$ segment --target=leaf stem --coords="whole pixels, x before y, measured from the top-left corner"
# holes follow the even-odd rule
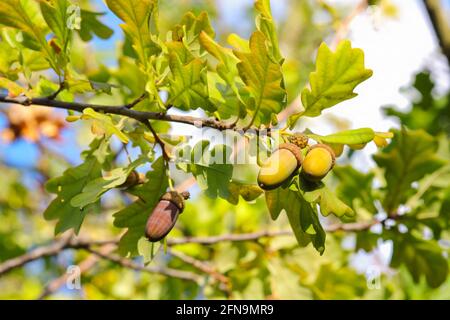
[[[167,153],[166,149],[165,144],[161,139],[152,126],[149,120],[142,121],[151,132],[154,137],[157,144],[161,146],[162,152],[163,157],[166,162],[169,162],[171,159],[170,155]]]

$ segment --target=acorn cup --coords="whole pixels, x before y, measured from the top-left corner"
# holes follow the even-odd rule
[[[162,196],[154,209],[148,219],[145,230],[145,235],[150,242],[157,242],[164,238],[173,228],[179,216],[184,210],[184,200],[189,199],[190,194],[186,192],[179,193],[175,191],[169,191]]]
[[[286,143],[280,145],[276,151],[269,157],[260,169],[257,180],[260,187],[265,190],[271,190],[280,186],[295,174],[302,165],[303,157],[301,150],[298,146],[291,143]]]
[[[324,144],[317,144],[312,146],[311,146],[306,155],[303,162],[301,175],[307,180],[316,182],[322,180],[328,173],[333,167],[335,163],[335,155],[332,149],[328,146]]]
[[[301,149],[305,148],[308,145],[309,139],[307,136],[301,133],[294,133],[288,137],[289,142],[297,146]]]
[[[123,184],[119,185],[118,188],[122,188],[127,189],[136,186],[136,185],[144,183],[145,177],[145,175],[141,174],[134,170],[128,175],[128,176],[126,180]]]

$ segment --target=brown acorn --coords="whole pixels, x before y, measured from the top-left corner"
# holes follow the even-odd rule
[[[147,239],[152,242],[157,242],[164,238],[173,228],[179,216],[184,210],[184,200],[189,198],[189,193],[187,192],[179,193],[175,191],[169,191],[162,196],[156,206],[153,210],[147,221],[145,232]]]

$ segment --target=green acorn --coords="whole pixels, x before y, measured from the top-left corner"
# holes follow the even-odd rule
[[[272,190],[282,185],[282,184],[296,173],[302,164],[303,158],[300,148],[292,143],[288,143],[284,144],[281,144],[277,150],[267,159],[260,169],[258,176],[258,185],[265,190]]]
[[[302,176],[311,181],[319,181],[323,179],[333,167],[335,163],[335,155],[332,149],[328,146],[324,144],[317,144],[310,147],[306,155],[302,165]]]

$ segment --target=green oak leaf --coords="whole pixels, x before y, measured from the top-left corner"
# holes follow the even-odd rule
[[[367,280],[363,274],[359,274],[353,268],[344,266],[337,266],[336,264],[328,262],[320,265],[320,268],[314,282],[310,287],[314,295],[314,299],[329,300],[335,299],[344,300],[355,299],[355,297],[363,297],[363,296],[367,289]]]
[[[391,262],[391,267],[398,268],[402,263],[406,266],[417,284],[420,280],[421,276],[425,276],[428,285],[432,288],[436,288],[446,281],[449,272],[449,268],[447,260],[444,256],[441,248],[437,242],[430,240],[426,241],[418,238],[410,234],[399,236],[394,243],[394,247]]]
[[[146,223],[149,216],[159,200],[160,196],[165,192],[168,186],[168,179],[166,175],[166,167],[163,158],[159,157],[152,165],[152,170],[148,172],[146,176],[149,181],[144,184],[133,188],[128,192],[140,198],[130,205],[114,214],[114,226],[121,228],[127,228],[126,232],[121,238],[119,244],[119,251],[122,256],[134,256],[138,254],[138,242],[143,237]]]
[[[214,98],[213,94],[217,91],[217,94],[219,102],[218,113],[224,118],[228,118],[234,115],[239,115],[242,119],[246,115],[245,104],[241,92],[244,84],[239,77],[237,65],[239,61],[233,54],[232,50],[221,46],[217,43],[206,33],[202,32],[199,38],[202,47],[218,61],[216,68],[216,73],[208,72],[208,82],[210,90],[210,98]],[[225,84],[221,84],[217,78],[216,80],[217,75],[224,80]],[[219,106],[221,105],[225,106],[222,108]]]
[[[151,21],[156,13],[157,5],[157,0],[105,0],[108,7],[124,22],[121,26],[126,35],[131,39],[132,46],[145,70],[146,70],[150,56],[160,51],[159,47],[152,36],[151,31]]]
[[[193,109],[201,108],[205,110],[213,112],[215,108],[209,100],[207,77],[207,64],[200,59],[196,58],[186,64],[182,63],[177,55],[172,52],[169,57],[170,68],[172,72],[172,76],[170,80],[170,86],[169,90],[170,94],[168,102],[169,105],[173,105],[179,109],[187,111]]]
[[[306,201],[298,190],[290,188],[278,188],[272,191],[268,191],[265,193],[266,197],[266,203],[273,220],[277,219],[280,213],[284,211],[287,215],[292,229],[300,246],[304,247],[305,246],[312,242],[317,251],[321,254],[323,254],[325,247],[325,242],[326,234],[320,222],[316,211],[309,202]]]
[[[281,64],[284,60],[281,54],[279,46],[278,36],[277,36],[275,23],[272,16],[270,5],[270,0],[256,0],[254,6],[257,12],[259,13],[256,18],[256,23],[258,30],[262,32],[266,37],[268,39],[267,44],[269,48],[270,54],[275,60]]]
[[[256,200],[263,192],[263,191],[259,186],[255,185],[251,185],[243,184],[235,182],[230,182],[229,187],[230,195],[227,201],[234,205],[238,205],[240,197],[242,197],[245,201],[250,202]]]
[[[177,163],[178,168],[188,173],[192,173],[200,187],[204,191],[206,195],[212,198],[217,198],[218,196],[224,199],[228,199],[230,196],[230,192],[229,187],[233,173],[233,166],[229,160],[231,153],[231,148],[225,145],[216,145],[209,150],[209,141],[203,140],[198,143],[192,148],[188,145],[181,149],[180,150],[179,155],[182,160]]]
[[[375,206],[375,197],[372,191],[373,187],[374,173],[367,173],[367,174],[360,172],[349,165],[346,166],[337,166],[333,168],[333,173],[338,179],[340,183],[338,185],[336,189],[337,195],[346,202],[350,204],[355,210],[361,206],[373,214],[376,214],[378,210]]]
[[[101,22],[101,21],[98,19],[106,14],[103,12],[94,12],[86,10],[81,10],[81,21],[80,28],[81,29],[77,30],[81,38],[84,42],[88,42],[92,40],[94,35],[101,39],[109,39],[113,34],[113,30]]]
[[[43,17],[58,41],[61,48],[65,53],[68,46],[70,40],[72,31],[68,26],[68,20],[70,16],[68,9],[72,4],[67,0],[50,0],[48,1],[40,1],[39,3],[40,7]]]
[[[62,176],[49,180],[46,184],[46,191],[57,194],[57,198],[53,200],[43,214],[46,220],[53,220],[57,219],[58,221],[55,227],[55,234],[61,233],[69,229],[73,229],[78,234],[86,214],[98,211],[98,203],[92,203],[84,207],[76,207],[71,204],[71,200],[76,196],[81,193],[89,182],[101,176],[101,163],[94,157],[92,156],[85,159],[84,163],[76,167],[67,169]]]
[[[425,176],[435,171],[444,165],[447,162],[437,156],[438,141],[432,136],[422,130],[409,130],[404,128],[400,131],[395,131],[395,136],[390,146],[374,156],[375,161],[379,167],[385,170],[384,174],[386,181],[386,195],[383,201],[383,206],[388,213],[392,213],[401,203],[404,203],[409,192],[412,188],[412,183],[420,180]]]
[[[333,214],[338,217],[346,216],[350,217],[354,216],[354,211],[341,200],[323,183],[314,184],[314,186],[311,190],[310,187],[304,187],[308,182],[302,180],[300,183],[300,188],[303,193],[303,198],[308,202],[313,204],[318,203],[320,207],[320,211],[323,216],[328,216],[329,214]]]
[[[47,42],[46,38],[44,22],[39,12],[39,8],[35,2],[30,0],[2,0],[0,3],[0,24],[18,29],[23,32],[23,39],[22,44],[27,47],[34,50],[41,51],[56,73],[59,75],[60,71],[57,65],[55,54],[53,50]]]
[[[364,67],[364,54],[362,50],[352,48],[350,41],[344,40],[338,46],[336,52],[333,53],[328,46],[323,42],[319,48],[316,63],[316,70],[310,74],[310,88],[306,88],[302,91],[301,98],[303,106],[305,110],[292,116],[289,122],[292,129],[299,117],[303,116],[314,117],[319,116],[323,110],[334,106],[339,103],[357,96],[354,90],[358,85],[372,76],[372,71]]]
[[[362,144],[370,142],[375,138],[375,132],[370,128],[362,128],[358,129],[350,130],[343,131],[325,136],[321,136],[316,134],[307,134],[307,136],[313,139],[322,143],[339,144]]]
[[[247,104],[248,111],[252,114],[251,124],[269,124],[273,120],[273,116],[279,113],[286,105],[287,98],[284,83],[283,76],[280,65],[272,60],[266,46],[266,37],[261,31],[255,31],[250,38],[250,53],[233,50],[235,55],[240,61],[237,66],[239,74],[252,98],[251,103]]]
[[[121,125],[115,123],[110,115],[100,113],[95,111],[91,108],[87,108],[83,110],[83,119],[93,120],[109,137],[114,134],[124,143],[128,143],[129,139],[126,134],[121,131]]]
[[[189,49],[190,51],[199,53],[200,46],[199,45],[198,40],[201,33],[204,33],[211,37],[214,37],[215,33],[210,21],[207,13],[204,11],[197,16],[196,16],[191,12],[187,12],[183,17],[180,23],[175,26],[172,30],[172,37],[174,41],[182,41],[185,47]]]
[[[118,168],[114,169],[108,173],[108,175],[100,177],[96,179],[91,181],[83,188],[82,192],[73,198],[70,202],[72,206],[77,207],[84,207],[99,200],[101,196],[110,190],[120,186],[124,183],[131,172],[137,168],[137,167],[146,163],[148,159],[146,156],[141,156],[136,160],[131,163],[128,167],[124,168]]]

